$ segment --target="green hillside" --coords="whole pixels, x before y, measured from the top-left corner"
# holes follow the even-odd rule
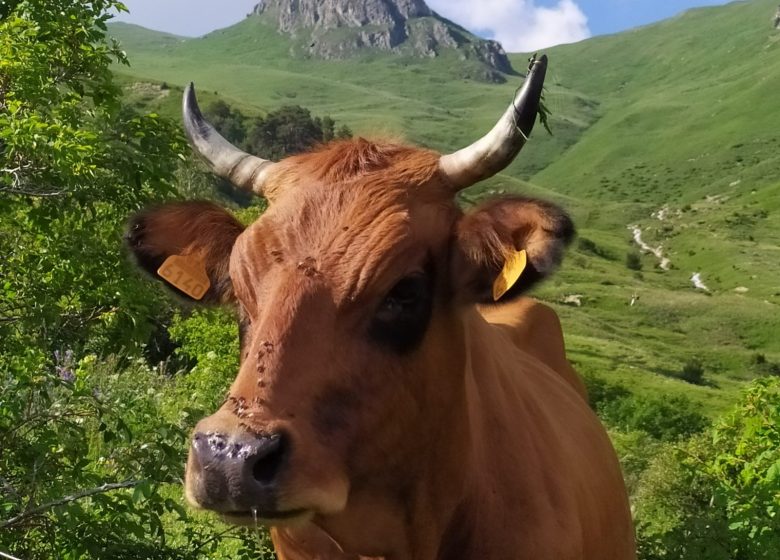
[[[168,35],[151,38],[149,30],[126,24],[112,24],[111,31],[128,53],[133,66],[117,68],[120,74],[129,73],[133,81],[148,80],[179,85],[194,81],[201,91],[213,91],[236,104],[254,106],[256,111],[264,112],[285,104],[300,104],[319,114],[328,114],[363,135],[399,137],[442,150],[455,148],[472,141],[476,131],[490,128],[500,112],[511,100],[520,78],[510,76],[506,84],[498,85],[458,78],[461,62],[455,55],[446,54],[434,60],[378,53],[355,60],[317,60],[289,58],[289,50],[295,46],[260,18],[250,17],[230,28],[213,32],[202,38],[185,40]],[[557,154],[572,145],[594,118],[591,102],[555,86],[548,95],[554,99],[556,135],[530,150],[513,170],[516,175],[527,177],[547,166]],[[178,114],[178,104],[170,103],[162,111]],[[522,62],[515,67],[525,68]]]
[[[706,413],[715,414],[728,404],[742,383],[758,374],[751,362],[761,353],[769,362],[780,362],[780,149],[780,112],[776,108],[780,79],[780,35],[768,24],[777,0],[755,0],[693,11],[653,26],[547,50],[552,64],[546,100],[553,113],[553,137],[538,129],[519,161],[498,177],[471,190],[475,198],[485,191],[521,191],[559,200],[575,215],[581,237],[559,275],[536,293],[556,306],[563,320],[572,359],[581,371],[621,382],[637,392],[681,392],[706,405]],[[290,42],[260,19],[252,16],[234,26],[197,39],[184,39],[118,23],[110,28],[128,52],[132,66],[118,68],[130,100],[170,115],[178,114],[181,85],[194,80],[207,103],[217,95],[248,113],[263,113],[285,104],[301,104],[319,115],[327,114],[365,136],[396,136],[446,151],[467,144],[492,125],[521,81],[511,76],[506,84],[489,84],[460,78],[458,57],[445,55],[432,60],[386,54],[331,61],[290,58]],[[661,250],[671,261],[670,271],[660,270],[656,256],[642,255],[642,272],[626,268],[626,254],[635,250],[629,225],[640,228],[644,242]],[[676,378],[685,363],[698,356],[704,364],[706,384],[692,385]],[[698,272],[711,292],[694,289],[689,277]],[[569,295],[581,295],[582,307],[559,304]],[[527,55],[511,55],[515,69],[523,69]]]
[[[625,33],[548,50],[555,63],[552,78],[557,86],[571,88],[584,97],[599,99],[599,116],[577,143],[531,180],[584,200],[632,202],[632,212],[608,216],[603,210],[580,221],[581,231],[596,237],[619,233],[621,228],[636,224],[644,230],[643,239],[652,247],[662,244],[664,253],[673,262],[670,272],[645,274],[645,281],[634,285],[642,297],[643,310],[666,314],[666,320],[655,319],[663,334],[641,342],[649,346],[656,340],[655,356],[674,354],[668,345],[700,353],[713,358],[736,378],[744,350],[777,352],[780,257],[780,113],[776,108],[780,85],[780,34],[767,23],[776,3],[768,0],[756,0],[719,7],[693,10],[671,20]],[[699,271],[714,297],[690,293],[688,278]],[[626,356],[637,356],[635,330],[630,323],[620,325],[628,341]],[[578,329],[581,323],[573,322],[575,332],[584,337],[595,330]],[[650,216],[667,206],[663,222]],[[593,288],[576,278],[583,291]],[[657,259],[645,257],[646,269]],[[615,292],[609,289],[598,297],[606,298]]]

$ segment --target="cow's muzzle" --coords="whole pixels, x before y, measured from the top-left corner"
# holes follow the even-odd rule
[[[266,518],[284,518],[294,516],[302,512],[279,511],[277,501],[279,475],[287,462],[289,451],[289,440],[283,433],[258,435],[242,430],[237,433],[229,434],[212,431],[198,431],[193,435],[187,469],[187,497],[198,506],[222,513],[232,518],[248,516]]]

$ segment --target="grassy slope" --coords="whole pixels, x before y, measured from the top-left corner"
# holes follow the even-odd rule
[[[776,1],[756,0],[714,8],[697,9],[667,21],[621,34],[549,50],[554,63],[553,81],[600,101],[600,116],[574,146],[531,180],[584,200],[635,202],[623,215],[600,211],[579,221],[582,234],[609,245],[622,256],[630,235],[625,226],[638,223],[645,231],[644,240],[653,246],[662,244],[674,267],[669,273],[652,270],[656,258],[646,256],[643,282],[623,273],[617,286],[601,286],[584,271],[568,269],[564,274],[570,288],[598,299],[587,311],[589,321],[573,320],[570,331],[575,358],[582,348],[609,353],[619,376],[629,379],[632,368],[655,370],[663,377],[676,355],[699,354],[711,369],[722,371],[715,382],[723,388],[751,373],[745,368],[751,354],[761,351],[776,361],[780,350],[780,166],[780,111],[776,110],[780,83],[780,35],[768,25]],[[602,346],[593,322],[608,325],[617,316],[619,325],[610,345]],[[690,291],[688,278],[698,271],[715,294],[711,297]],[[667,204],[671,210],[663,223],[650,215]],[[641,295],[640,306],[631,308],[625,305],[633,291]],[[606,268],[596,274],[608,282],[615,280]],[[746,294],[735,293],[734,288],[749,288]]]
[[[768,24],[774,1],[756,0],[717,8],[697,10],[667,22],[626,33],[550,49],[552,71],[547,100],[555,115],[552,138],[538,131],[517,164],[473,191],[516,190],[556,199],[573,211],[583,236],[597,243],[609,259],[576,249],[559,275],[537,293],[551,303],[573,293],[585,295],[583,308],[559,306],[572,357],[580,369],[620,380],[639,392],[685,392],[715,413],[732,400],[734,391],[753,374],[747,364],[756,351],[780,362],[780,297],[780,171],[780,113],[773,108],[780,83],[780,33],[772,33]],[[501,86],[458,79],[458,59],[445,57],[432,61],[385,56],[330,62],[289,59],[290,44],[255,17],[194,41],[156,34],[126,24],[112,27],[133,61],[131,69],[120,69],[127,83],[164,80],[173,87],[169,93],[138,85],[128,91],[129,98],[167,114],[177,115],[181,85],[194,79],[208,102],[216,93],[246,111],[261,113],[284,104],[297,103],[348,124],[359,134],[398,136],[444,150],[462,146],[491,125],[518,86],[517,79]],[[623,265],[630,241],[629,224],[640,224],[650,245],[663,244],[674,265],[670,272],[656,270],[654,257],[645,256],[641,278]],[[691,356],[702,356],[711,384],[697,388],[672,377]],[[688,278],[698,270],[715,294],[709,296],[693,291]],[[663,223],[650,215],[666,204],[670,215]],[[515,54],[515,68],[522,69],[526,56]],[[634,292],[641,297],[637,306],[627,305]],[[745,286],[750,291],[740,295],[732,289]]]

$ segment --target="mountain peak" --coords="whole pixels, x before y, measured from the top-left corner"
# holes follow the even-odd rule
[[[385,51],[419,57],[433,58],[448,52],[455,52],[464,62],[464,77],[500,82],[506,81],[504,75],[515,73],[500,43],[482,39],[440,16],[428,7],[424,0],[264,0],[254,7],[253,14],[261,17],[294,40],[293,55],[329,59],[355,58],[367,51]]]
[[[273,13],[279,16],[279,29],[287,32],[302,28],[323,28],[328,29],[346,27],[360,27],[372,25],[385,25],[402,23],[411,18],[432,16],[433,12],[423,0],[264,0],[255,6],[253,14]]]

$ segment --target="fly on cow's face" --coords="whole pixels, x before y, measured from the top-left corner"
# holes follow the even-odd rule
[[[419,272],[402,278],[386,295],[375,312],[370,329],[371,337],[381,344],[399,353],[403,353],[413,350],[421,341],[427,328],[432,311],[433,289],[431,273]]]

